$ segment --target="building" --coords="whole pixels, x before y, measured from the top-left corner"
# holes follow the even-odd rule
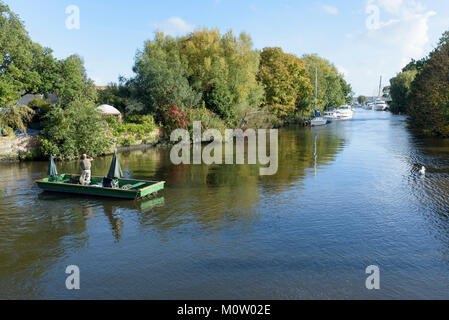
[[[121,120],[122,117],[121,112],[114,107],[106,104],[105,104],[97,107],[97,110],[101,112],[102,115],[111,115],[115,116],[119,119]]]

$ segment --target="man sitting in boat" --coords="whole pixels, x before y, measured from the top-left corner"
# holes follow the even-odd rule
[[[80,164],[82,169],[82,174],[80,179],[80,183],[83,185],[90,185],[91,181],[91,161],[95,160],[93,158],[93,157],[83,154],[81,158]]]

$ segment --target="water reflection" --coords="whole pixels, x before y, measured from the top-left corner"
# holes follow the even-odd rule
[[[274,176],[259,176],[259,165],[171,165],[168,149],[155,148],[121,153],[119,157],[126,176],[134,179],[167,181],[166,189],[157,197],[141,201],[133,201],[41,192],[33,182],[45,175],[47,162],[0,164],[0,298],[53,298],[70,297],[59,283],[64,283],[64,266],[76,262],[82,266],[87,288],[79,298],[281,298],[374,298],[358,287],[363,268],[375,262],[388,268],[383,291],[374,297],[417,297],[416,292],[427,297],[445,294],[449,251],[449,143],[419,138],[407,131],[404,118],[378,113],[360,111],[353,121],[339,122],[320,128],[286,127],[279,132],[279,169]],[[103,176],[108,172],[111,156],[93,161],[93,175]],[[59,172],[76,173],[80,171],[78,161],[57,163]],[[428,168],[428,175],[422,180],[416,171],[422,164]],[[112,276],[120,290],[113,290],[106,284]]]
[[[241,232],[247,232],[260,220],[261,214],[257,208],[261,199],[260,192],[281,193],[284,187],[299,182],[307,175],[306,170],[316,165],[313,155],[316,151],[319,166],[329,164],[344,147],[344,139],[338,131],[319,131],[307,129],[290,128],[282,130],[279,141],[280,157],[278,174],[268,177],[259,177],[259,165],[187,165],[173,166],[169,159],[169,149],[155,149],[137,150],[120,154],[120,160],[126,176],[133,179],[164,180],[168,182],[164,196],[139,202],[42,192],[32,183],[45,175],[47,162],[38,162],[1,165],[0,172],[2,179],[0,186],[0,236],[2,269],[0,273],[1,297],[22,296],[35,296],[31,288],[39,288],[39,282],[46,270],[51,269],[51,265],[68,256],[73,249],[86,247],[90,237],[95,237],[96,224],[109,228],[116,244],[126,236],[126,225],[136,219],[142,228],[155,231],[164,239],[168,231],[197,225],[206,234],[237,228]],[[104,176],[108,171],[111,157],[96,158],[92,167],[93,175]],[[78,161],[57,162],[58,172],[76,173],[80,171]],[[101,222],[101,215],[106,218],[107,226]],[[315,135],[317,143],[310,142]]]

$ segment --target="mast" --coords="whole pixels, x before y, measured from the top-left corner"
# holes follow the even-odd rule
[[[380,80],[379,89],[378,99],[382,98],[381,97],[381,93],[382,81],[382,76],[380,76]]]
[[[315,71],[316,75],[315,80],[315,85],[314,100],[314,109],[316,115],[317,101],[317,83],[318,79],[317,72],[317,66]]]

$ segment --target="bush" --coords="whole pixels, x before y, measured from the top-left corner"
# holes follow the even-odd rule
[[[11,127],[7,126],[6,126],[1,129],[1,134],[5,136],[12,137],[16,136],[15,135],[14,131]]]
[[[156,126],[154,122],[153,117],[149,115],[145,115],[141,116],[136,115],[134,116],[130,116],[125,119],[125,123],[120,122],[116,117],[110,116],[106,116],[105,118],[110,129],[112,133],[115,137],[127,136],[131,136],[139,139],[143,138],[155,130]]]
[[[187,112],[176,105],[176,104],[172,103],[167,107],[163,110],[162,115],[164,122],[168,135],[174,130],[179,129],[185,129],[189,123],[189,118]]]
[[[226,128],[226,123],[220,117],[209,110],[203,107],[204,108],[193,108],[187,109],[188,123],[187,128],[188,126],[189,131],[193,131],[193,121],[201,121],[203,130],[211,129],[215,129],[219,130],[223,135]]]
[[[130,115],[132,116],[128,116],[125,118],[125,122],[129,123],[142,124],[154,124],[154,120],[153,116],[149,115]]]
[[[95,106],[91,101],[83,99],[77,99],[64,107],[60,105],[56,106],[50,110],[45,117],[45,125],[40,142],[40,150],[45,155],[53,154],[55,158],[62,159],[74,159],[85,153],[94,156],[100,155],[104,154],[110,150],[114,141],[113,137],[108,133],[106,123],[100,113],[96,110]]]
[[[34,114],[34,111],[26,105],[16,106],[5,108],[7,109],[0,114],[0,126],[7,127],[11,127],[12,129],[16,129],[26,131],[26,127],[28,123],[31,119]]]
[[[29,102],[28,106],[33,109],[39,109],[44,113],[46,113],[51,110],[50,109],[52,105],[51,103],[44,99],[39,98],[35,98]]]
[[[134,137],[132,136],[128,136],[126,137],[120,137],[118,141],[119,145],[128,147],[136,144],[136,141]]]

